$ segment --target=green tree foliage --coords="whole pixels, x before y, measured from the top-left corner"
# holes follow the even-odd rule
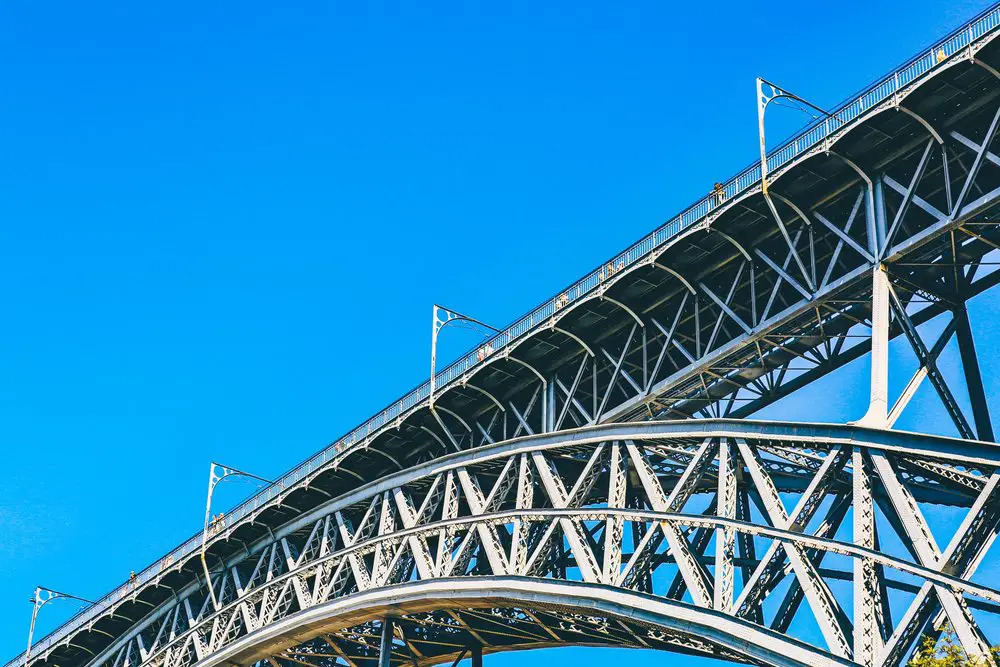
[[[968,656],[965,651],[957,640],[953,629],[949,626],[944,629],[939,641],[931,637],[925,637],[919,649],[908,664],[911,667],[987,667],[990,663],[983,660]],[[995,659],[1000,657],[1000,647],[994,647],[991,652]]]

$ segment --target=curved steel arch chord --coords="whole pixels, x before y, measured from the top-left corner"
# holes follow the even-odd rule
[[[873,542],[854,544],[821,527],[818,532],[805,530],[827,490],[850,488],[851,473],[841,478],[852,451],[881,458],[887,452],[900,461],[924,460],[939,466],[955,460],[955,444],[964,448],[957,458],[995,471],[1000,465],[998,446],[845,426],[711,420],[696,422],[599,426],[522,438],[457,454],[395,474],[328,503],[325,514],[291,526],[258,559],[232,565],[222,586],[236,592],[217,613],[196,593],[182,599],[191,625],[184,631],[159,625],[155,637],[138,644],[144,667],[181,667],[210,660],[233,641],[267,632],[271,625],[339,599],[349,600],[374,589],[402,586],[409,580],[463,582],[501,576],[526,577],[533,582],[574,581],[616,589],[630,596],[638,581],[633,572],[678,572],[694,598],[670,597],[654,586],[653,595],[667,603],[709,610],[758,628],[766,619],[745,609],[749,589],[762,598],[772,595],[787,557],[818,621],[831,630],[821,655],[850,659],[859,635],[835,630],[839,605],[818,565],[824,553],[840,554],[865,565],[855,571],[883,586],[885,569],[920,579],[945,597],[920,600],[919,620],[934,612],[936,599],[962,601],[966,594],[1000,604],[1000,592],[969,582],[971,574],[951,575],[944,562],[926,557],[919,564],[878,551]],[[773,549],[757,562],[753,576],[742,570],[743,594],[730,610],[701,549],[693,549],[688,541],[692,531],[709,531],[733,544],[742,536],[772,541]],[[976,553],[967,546],[988,543],[997,530],[993,499],[998,478],[995,473],[979,491],[968,489],[972,512],[947,552]],[[786,459],[806,464],[809,488],[798,487],[800,508],[786,514],[775,487],[790,469]],[[742,489],[764,500],[771,523],[737,512],[726,489]],[[728,499],[704,513],[691,513],[687,500],[717,491]],[[332,514],[343,539],[337,545],[316,546],[330,530]],[[626,536],[641,527],[645,534],[629,555]],[[900,627],[892,651],[913,633]],[[914,482],[897,476],[892,488],[905,489]],[[622,475],[627,468],[638,472],[638,486]],[[625,507],[627,492],[640,499],[639,507]],[[93,664],[121,667],[107,660]],[[752,583],[763,576],[761,589]]]

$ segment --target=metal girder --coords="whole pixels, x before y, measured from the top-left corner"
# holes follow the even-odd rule
[[[988,648],[972,612],[1000,601],[1000,593],[971,580],[997,535],[997,454],[992,425],[965,301],[1000,281],[984,269],[1000,246],[1000,229],[991,211],[1000,201],[999,157],[990,149],[1000,125],[991,85],[946,78],[963,100],[924,113],[899,103],[949,64],[895,94],[891,104],[922,124],[931,138],[880,128],[873,108],[769,176],[790,188],[723,190],[708,215],[674,237],[652,237],[648,254],[625,255],[554,301],[556,305],[471,363],[342,441],[251,508],[244,507],[203,542],[216,565],[210,585],[192,576],[191,554],[181,551],[111,597],[33,654],[31,667],[204,667],[234,659],[318,667],[302,626],[325,636],[331,654],[355,667],[429,664],[523,644],[594,643],[638,645],[773,664],[902,664],[917,635],[951,622],[965,650],[980,657]],[[657,423],[657,418],[709,414],[746,415],[867,352],[872,339],[847,344],[870,321],[881,349],[892,334],[907,337],[921,366],[895,408],[863,426],[796,425],[715,420]],[[931,380],[964,441],[898,433],[890,428],[924,376]],[[975,428],[967,421],[935,361],[953,334],[957,337]],[[924,501],[970,509],[944,553],[939,550],[919,506]],[[852,559],[853,625],[821,565],[830,552]],[[920,580],[916,600],[896,623],[889,610],[887,570]],[[827,649],[806,648],[794,638],[795,616],[805,607],[817,619]],[[954,318],[930,350],[917,328],[946,311]],[[885,278],[896,323],[873,300],[872,273]],[[878,527],[892,531],[917,562],[881,550]],[[865,124],[883,142],[873,147],[841,140]],[[581,601],[596,602],[608,618],[565,611]],[[260,637],[288,650],[263,657],[253,652]],[[793,580],[767,612],[763,604],[786,576]],[[976,58],[971,32],[968,58],[992,74],[997,68]],[[420,604],[403,610],[409,590],[421,590]],[[851,538],[836,529],[852,509]],[[625,619],[624,609],[646,615],[644,625]],[[807,174],[806,160],[835,158]],[[455,598],[476,609],[445,609]],[[759,560],[754,540],[771,541]],[[129,620],[110,632],[105,619]]]
[[[227,569],[222,608],[216,613],[200,602],[208,597],[197,591],[182,599],[190,620],[178,633],[156,627],[159,641],[146,649],[136,667],[187,667],[184,656],[194,650],[201,665],[253,650],[241,648],[253,633],[267,633],[300,616],[326,618],[331,605],[352,604],[370,591],[401,591],[409,584],[441,581],[449,592],[464,584],[506,577],[533,578],[532,590],[552,581],[674,601],[736,624],[730,639],[718,638],[702,647],[705,655],[727,655],[738,638],[771,626],[772,637],[783,637],[804,600],[826,639],[827,649],[809,658],[876,665],[881,655],[902,656],[916,632],[941,608],[964,643],[982,640],[965,598],[971,596],[1000,605],[1000,592],[968,580],[997,533],[1000,451],[990,444],[847,426],[710,420],[610,425],[530,436],[456,453],[392,475],[334,500],[308,523],[275,537],[268,549]],[[901,475],[889,459],[941,467],[964,465],[991,472],[987,484],[974,490],[957,482],[971,509],[945,553],[939,551],[913,498],[920,481]],[[397,596],[385,623],[397,623],[397,651],[371,653],[372,659],[430,661],[434,650],[454,658],[455,644],[410,630]],[[880,552],[875,526],[878,492],[870,479],[877,474],[892,512],[891,521],[919,555],[918,564]],[[893,627],[885,603],[887,570],[924,580],[919,603]],[[853,575],[855,618],[853,627],[819,564],[828,552],[853,559]],[[572,627],[601,639],[603,631],[572,619],[533,638],[514,627],[502,632],[544,645]],[[640,594],[645,575],[676,568],[684,586],[660,591],[662,576],[651,577],[652,587]],[[462,630],[486,647],[504,648],[488,627],[475,627]],[[838,524],[852,506],[855,530],[849,542],[836,538]],[[776,593],[783,598],[773,618],[763,612],[763,601]],[[715,559],[706,560],[707,540],[692,535],[716,535]],[[759,501],[762,519],[755,519],[745,506],[748,497]],[[813,519],[835,489],[835,499],[818,525]],[[752,541],[770,540],[770,547],[756,560]],[[532,617],[539,620],[555,608],[536,602]],[[790,572],[796,576],[787,594],[775,584]],[[349,629],[317,621],[319,627],[340,637]],[[484,605],[498,606],[487,587],[479,587]],[[782,493],[799,495],[791,512],[786,511]],[[714,498],[706,507],[688,501],[706,492]],[[426,623],[446,623],[428,606]],[[733,600],[737,575],[743,581],[739,600]],[[297,630],[287,645],[303,641]],[[341,540],[328,539],[334,525]],[[309,660],[298,648],[294,660]],[[368,658],[345,651],[357,662]],[[144,647],[142,631],[133,640]]]

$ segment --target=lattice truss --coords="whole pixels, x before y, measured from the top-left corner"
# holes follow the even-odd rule
[[[483,352],[483,362],[437,390],[433,404],[418,401],[233,524],[214,528],[206,550],[220,607],[214,609],[194,553],[159,564],[160,572],[117,597],[88,623],[74,625],[32,655],[31,667],[210,667],[219,662],[285,667],[371,666],[378,657],[382,618],[395,617],[390,662],[424,665],[453,660],[471,645],[490,651],[567,643],[649,646],[763,664],[903,665],[918,638],[951,626],[970,654],[985,652],[984,620],[1000,605],[1000,594],[976,579],[998,529],[997,456],[992,425],[965,302],[1000,282],[1000,147],[999,50],[989,35],[825,140],[744,193],[723,193],[711,214],[634,263],[612,260],[591,291],[558,296],[552,315],[507,347]],[[872,274],[878,269],[889,276],[890,334],[911,349],[916,370],[891,404],[884,430],[756,424],[738,421],[872,350]],[[891,430],[921,387],[934,391],[961,441],[919,436]],[[946,374],[939,363],[947,349],[957,349],[961,373]],[[955,519],[944,529],[937,525],[941,514]],[[425,597],[403,602],[411,588]]]
[[[898,664],[918,636],[951,625],[969,652],[982,653],[989,647],[975,616],[1000,610],[1000,591],[972,581],[1000,527],[998,492],[1000,453],[985,444],[963,455],[942,439],[905,446],[906,437],[883,443],[863,430],[812,437],[781,436],[759,427],[734,436],[711,435],[739,430],[738,422],[714,422],[706,436],[657,434],[655,428],[615,427],[613,439],[600,426],[572,437],[537,437],[477,450],[368,486],[265,549],[216,574],[217,611],[203,588],[185,597],[103,663],[105,667],[187,667],[240,642],[247,635],[303,612],[369,591],[384,591],[391,597],[419,582],[481,580],[485,590],[496,580],[551,581],[625,593],[629,604],[610,614],[587,615],[548,605],[449,605],[446,597],[429,613],[408,614],[403,602],[393,662],[428,664],[454,659],[470,644],[490,651],[567,643],[651,646],[754,662],[770,661],[740,648],[740,642],[713,641],[665,621],[658,625],[632,622],[629,608],[688,607],[705,612],[704,624],[723,616],[745,629],[772,630],[769,654],[782,651],[776,636],[789,635],[814,644],[809,661],[839,658],[865,664]],[[265,658],[281,666],[370,665],[378,658],[377,605],[371,604],[371,618],[343,627],[339,617],[310,628],[317,637],[301,645],[289,635],[286,649]],[[935,536],[924,516],[927,503],[955,506],[964,516],[947,536]]]
[[[418,407],[388,430],[367,440],[357,464],[366,466],[382,457],[386,469],[409,466],[450,452],[521,436],[611,421],[749,415],[870,351],[871,273],[877,265],[887,269],[893,288],[891,337],[904,335],[919,359],[921,371],[911,388],[914,392],[926,378],[942,397],[958,434],[970,438],[993,439],[965,302],[1000,282],[996,269],[1000,236],[995,209],[1000,191],[1000,156],[994,151],[1000,108],[995,100],[948,118],[948,124],[968,123],[943,134],[901,112],[889,120],[907,125],[914,136],[875,173],[835,150],[818,150],[775,174],[767,195],[756,189],[652,254],[647,261],[626,271],[609,264],[597,292],[560,310],[532,336],[497,354],[444,392],[432,408]],[[958,340],[975,415],[964,415],[937,369],[937,357],[953,338]],[[832,190],[808,206],[783,193],[797,190],[800,181],[822,181]],[[915,329],[940,315],[950,320],[942,339],[923,341]],[[854,129],[841,142],[866,144],[889,130],[867,128],[867,133]],[[362,475],[351,462],[343,460],[341,475]],[[684,256],[697,256],[712,264],[685,265]],[[833,169],[847,170],[841,182],[828,175]],[[893,422],[909,399],[908,395],[893,416]]]

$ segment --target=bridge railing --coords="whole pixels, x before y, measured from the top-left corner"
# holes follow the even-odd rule
[[[756,185],[760,180],[760,163],[755,162],[723,184],[724,198],[714,192],[701,199],[625,251],[519,319],[475,350],[471,351],[436,374],[436,386],[442,388],[537,327],[567,305],[590,294],[613,275],[643,259],[681,231],[704,218],[721,205]],[[904,87],[945,62],[949,58],[1000,27],[999,2],[881,79],[849,98],[824,119],[812,123],[768,154],[768,172],[774,172],[857,118],[890,98]],[[224,516],[218,530],[228,529],[270,502],[280,494],[359,442],[363,441],[426,400],[429,394],[429,381],[425,381],[384,410],[284,475],[273,484],[248,499]],[[75,627],[91,620],[182,559],[200,549],[201,536],[199,532],[127,582],[76,614],[33,646],[36,655],[61,640]],[[3,667],[15,667],[24,663],[23,652]]]

